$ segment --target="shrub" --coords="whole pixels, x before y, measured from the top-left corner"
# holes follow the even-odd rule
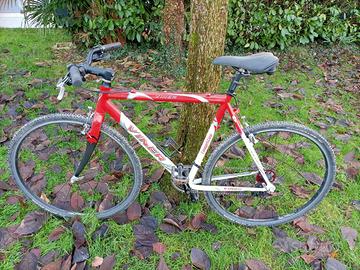
[[[80,1],[62,0],[58,1],[46,0],[29,0],[24,10],[28,14],[27,18],[38,22],[47,26],[63,27],[69,30],[74,36],[74,40],[83,43],[87,46],[104,42],[107,43],[127,39],[125,40],[140,42],[160,42],[162,37],[161,11],[163,7],[163,0],[84,0]],[[42,13],[42,17],[37,15]]]
[[[359,28],[360,14],[357,1],[325,0],[290,0],[286,1],[280,0],[268,0],[264,1],[252,0],[229,0],[229,13],[227,35],[227,45],[231,48],[244,48],[255,50],[262,48],[272,48],[277,47],[283,49],[294,44],[306,44],[318,40],[328,42],[358,42],[360,38]],[[165,0],[84,0],[80,1],[64,0],[53,1],[49,0],[29,0],[26,9],[29,18],[43,24],[66,28],[74,35],[74,40],[89,46],[99,43],[107,43],[125,39],[131,42],[161,44],[163,40],[161,15]],[[189,0],[185,0],[185,6],[189,7]],[[189,12],[185,12],[189,23]]]
[[[328,42],[334,42],[338,41],[347,43],[359,41],[360,37],[358,23],[360,19],[359,12],[355,1],[349,2],[346,5],[339,1],[308,1],[304,0],[298,1],[282,1],[230,0],[229,5],[228,36],[228,46],[235,47],[243,47],[252,49],[280,47],[282,49],[293,44],[306,44],[312,42],[316,39]]]

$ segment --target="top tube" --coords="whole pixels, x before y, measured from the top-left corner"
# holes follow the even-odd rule
[[[145,91],[143,92],[135,90],[124,91],[123,89],[111,88],[100,86],[100,90],[102,94],[106,94],[106,99],[123,100],[133,100],[144,101],[167,102],[192,103],[199,103],[222,104],[230,101],[227,94],[219,94],[201,93],[179,92],[168,92],[164,91],[160,92],[153,92]]]

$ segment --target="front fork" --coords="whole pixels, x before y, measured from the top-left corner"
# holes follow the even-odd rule
[[[84,178],[79,176],[83,170],[88,163],[94,151],[98,141],[98,139],[100,135],[100,129],[97,129],[98,131],[95,137],[94,134],[94,129],[92,128],[89,130],[89,124],[87,123],[91,122],[92,118],[94,117],[94,119],[93,123],[95,123],[101,121],[101,124],[104,117],[100,117],[102,120],[97,117],[93,116],[97,113],[94,114],[91,107],[88,107],[89,110],[87,116],[87,120],[81,133],[82,135],[86,135],[87,143],[86,149],[82,158],[79,164],[75,170],[74,174],[71,178],[69,182],[74,183]],[[95,126],[91,123],[91,127]]]

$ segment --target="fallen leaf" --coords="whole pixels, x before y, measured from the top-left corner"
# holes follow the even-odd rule
[[[37,270],[38,258],[38,256],[31,251],[30,251],[26,253],[25,253],[20,262],[16,267],[17,270]]]
[[[300,228],[303,232],[308,233],[324,233],[324,230],[320,227],[316,225],[310,224],[305,216],[299,218],[294,220],[293,223],[296,227]]]
[[[41,265],[46,265],[52,262],[56,262],[55,261],[59,256],[59,252],[55,250],[52,250],[48,252],[45,255],[41,256],[41,257],[39,261]],[[60,267],[61,265],[62,259],[61,261],[60,259]]]
[[[93,266],[91,267],[97,267],[101,265],[103,263],[104,259],[101,257],[95,256],[95,257],[91,265]]]
[[[273,90],[278,91],[284,90],[285,89],[281,86],[279,85],[274,87],[273,86]]]
[[[36,211],[30,213],[26,215],[14,233],[21,236],[31,234],[37,232],[42,226],[45,223],[46,219],[46,214],[41,212]]]
[[[42,85],[45,81],[44,79],[35,78],[31,80],[28,84],[30,87],[38,87]]]
[[[335,134],[334,137],[338,140],[343,142],[347,142],[351,139],[351,135],[347,134]]]
[[[287,233],[286,232],[282,230],[277,227],[273,227],[272,230],[273,233],[276,238],[281,238],[288,237]]]
[[[205,252],[200,249],[196,248],[192,248],[191,250],[191,254],[190,255],[192,264],[196,267],[200,269],[204,269],[207,270],[211,268],[211,262],[208,256]]]
[[[0,189],[5,191],[14,190],[14,188],[10,186],[10,185],[5,182],[0,180]]]
[[[38,67],[49,67],[52,65],[46,61],[38,61],[40,62],[35,62],[34,65]]]
[[[347,169],[346,167],[346,173],[349,178],[354,179],[359,175],[359,168],[357,168],[353,166],[350,165]]]
[[[246,260],[245,263],[250,270],[270,270],[270,268],[269,268],[261,261],[253,259],[249,259],[251,260]]]
[[[324,270],[322,262],[322,260],[318,259],[315,260],[310,263],[312,269],[315,270]]]
[[[72,259],[72,264],[82,262],[88,259],[89,257],[89,253],[87,247],[83,246],[79,248],[75,248]]]
[[[94,240],[95,240],[99,238],[101,238],[105,236],[107,234],[109,227],[106,223],[104,223],[93,233],[92,238]]]
[[[126,224],[130,222],[127,216],[126,212],[121,212],[123,213],[117,213],[110,218],[113,219],[117,224],[121,225]]]
[[[139,219],[141,216],[142,209],[140,204],[136,202],[135,202],[131,204],[126,211],[128,219],[131,221],[133,221]]]
[[[277,238],[273,243],[273,247],[276,249],[286,253],[288,253],[305,248],[305,244],[302,242],[295,239],[293,239],[289,237],[280,237],[282,238]]]
[[[309,235],[308,239],[306,245],[307,243],[308,250],[314,250],[318,247],[320,243],[318,238],[317,237],[313,235]]]
[[[156,269],[159,270],[169,270],[169,269],[163,257],[164,256],[161,256],[158,264]]]
[[[140,220],[140,224],[141,224],[150,228],[154,230],[158,227],[158,223],[156,218],[151,216],[143,216]]]
[[[63,227],[60,227],[56,228],[49,234],[48,239],[50,242],[58,240],[63,233],[65,232],[65,228]]]
[[[243,206],[239,208],[235,211],[235,214],[241,217],[248,218],[253,218],[254,214],[255,216],[256,210],[254,207],[248,206]]]
[[[229,270],[247,270],[248,268],[245,264],[241,264],[237,263],[238,264],[231,264]]]
[[[319,187],[322,183],[322,178],[316,174],[315,173],[311,173],[305,172],[301,174],[309,183],[319,185]]]
[[[153,228],[140,224],[133,226],[133,229],[135,237],[136,238],[134,246],[135,246],[134,251],[135,255],[141,259],[144,259],[150,256],[153,250],[153,244],[159,242],[157,237]]]
[[[355,151],[353,150],[349,152],[344,156],[344,161],[347,163],[351,162],[355,160]]]
[[[149,180],[150,180],[151,183],[158,182],[161,178],[164,173],[165,169],[162,167],[158,169],[154,171],[154,172],[151,176]]]
[[[109,256],[108,256],[104,258],[103,263],[101,265],[99,270],[112,270],[114,266],[116,261],[115,259],[115,255],[114,254]]]
[[[310,254],[304,254],[300,256],[305,262],[305,263],[309,264],[313,262],[313,261],[317,259],[316,258],[314,255]]]
[[[193,218],[190,223],[192,228],[196,230],[200,228],[202,223],[204,223],[206,220],[206,215],[203,213],[200,213],[196,214]]]
[[[329,257],[326,262],[326,264],[325,266],[326,270],[347,270],[347,269],[346,265],[333,258],[331,258]]]
[[[343,239],[344,239],[348,242],[349,246],[349,247],[352,251],[355,247],[355,242],[357,238],[358,234],[358,232],[354,229],[350,227],[341,227],[341,231]]]
[[[41,270],[62,270],[61,265],[62,267],[62,260],[60,259],[58,260],[57,260],[53,262],[51,262],[47,264],[42,267],[41,266]]]
[[[76,192],[74,192],[71,196],[70,204],[73,210],[76,211],[81,211],[83,209],[84,205],[84,200],[78,191]]]
[[[107,183],[103,182],[99,182],[96,187],[95,190],[104,195],[108,193],[109,191],[109,187]]]
[[[66,259],[66,260],[63,261],[61,266],[61,270],[69,270],[71,267],[72,257],[71,253]]]
[[[166,251],[166,247],[163,243],[157,242],[155,243],[153,243],[152,247],[154,252],[159,253],[157,254],[162,254]]]
[[[85,233],[86,235],[85,227],[82,223],[76,220],[76,222],[75,220],[72,226],[72,229],[73,235],[75,239],[75,247],[79,248],[81,246],[86,243]]]
[[[20,174],[24,181],[28,180],[28,179],[33,175],[35,167],[35,162],[32,160],[29,161],[25,163],[20,163],[19,166]]]
[[[266,219],[273,218],[278,216],[275,210],[269,207],[259,207],[256,211],[253,217],[255,219]]]
[[[15,196],[11,196],[7,197],[6,202],[11,205],[14,204],[18,203],[19,202],[20,204],[24,203],[24,199],[23,197],[18,195],[13,195]]]
[[[295,185],[296,184],[292,185],[291,185],[290,189],[292,193],[294,193],[297,197],[305,199],[310,197],[311,191],[308,190],[301,186]]]
[[[200,228],[213,234],[216,234],[218,231],[217,227],[215,225],[207,223],[203,222],[205,223],[201,223]]]
[[[113,208],[113,195],[109,193],[107,194],[106,194],[104,198],[100,204],[98,210],[100,212],[111,208],[112,206]]]
[[[314,252],[314,256],[318,259],[321,259],[326,258],[330,255],[333,250],[333,248],[331,242],[327,241],[320,241],[319,245]]]
[[[181,232],[181,229],[177,226],[173,225],[175,224],[166,223],[162,223],[161,225],[160,223],[160,230],[169,234],[177,233]]]
[[[172,206],[164,192],[158,191],[153,191],[150,196],[149,206],[150,208],[154,206],[155,204],[159,203],[164,205],[165,209],[169,210],[173,207]]]

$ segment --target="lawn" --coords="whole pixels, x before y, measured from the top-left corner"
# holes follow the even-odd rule
[[[305,47],[295,47],[283,52],[275,52],[281,60],[280,69],[272,76],[253,76],[247,80],[239,96],[241,112],[251,125],[271,120],[281,120],[301,123],[321,132],[330,142],[336,152],[337,166],[336,180],[342,188],[334,188],[318,207],[308,215],[309,222],[321,228],[323,232],[315,235],[324,243],[328,241],[331,250],[320,260],[323,266],[330,256],[346,265],[348,269],[360,269],[360,241],[356,240],[354,248],[350,248],[341,231],[344,226],[360,232],[360,179],[359,172],[360,150],[360,80],[359,76],[360,60],[359,47],[336,45],[316,45]],[[89,254],[88,265],[92,263],[96,256],[105,257],[115,254],[115,269],[156,269],[162,256],[169,269],[192,269],[182,267],[191,263],[190,252],[193,247],[203,250],[211,260],[212,269],[240,269],[234,265],[246,263],[250,269],[265,269],[251,266],[251,260],[260,260],[271,269],[323,269],[309,263],[299,256],[312,252],[300,249],[289,252],[280,251],[274,244],[276,238],[272,228],[264,227],[249,228],[233,224],[210,211],[202,195],[197,203],[190,202],[186,197],[177,195],[169,184],[170,175],[164,174],[162,181],[154,183],[139,195],[139,203],[144,206],[154,191],[163,190],[173,205],[171,213],[175,215],[184,215],[189,219],[202,212],[207,216],[206,222],[215,226],[217,231],[199,230],[185,230],[171,235],[159,229],[154,232],[166,249],[162,255],[155,252],[143,261],[133,254],[135,238],[133,229],[138,220],[120,226],[115,220],[99,221],[89,216],[82,221],[86,228],[86,237]],[[7,148],[14,132],[22,125],[37,116],[60,111],[73,111],[85,115],[87,106],[94,105],[94,93],[86,94],[82,91],[69,87],[66,95],[60,103],[56,101],[57,92],[54,86],[58,78],[64,75],[67,63],[80,61],[85,55],[71,46],[69,36],[59,30],[37,30],[33,29],[11,30],[0,29],[0,143],[0,181],[11,184],[7,161]],[[29,251],[41,257],[55,251],[54,259],[65,258],[73,252],[74,240],[70,222],[51,215],[36,233],[22,237],[9,245],[0,246],[0,269],[13,269]],[[162,65],[161,52],[128,48],[105,65],[115,67],[117,83],[141,89],[163,90],[181,88],[184,84],[182,77],[172,78]],[[175,112],[180,108],[166,103],[149,107],[141,102],[126,102],[122,107],[124,111],[141,129],[153,134],[161,132],[160,140],[169,135],[175,137],[177,124],[176,120],[160,122],[152,119],[167,113]],[[0,245],[4,242],[4,228],[19,225],[27,214],[38,209],[34,204],[19,199],[22,194],[17,190],[7,190],[0,185]],[[303,229],[293,224],[278,226],[291,237],[307,244],[314,233],[304,233]],[[163,204],[157,204],[148,211],[160,224],[169,212]],[[91,237],[103,222],[109,226],[106,235],[95,240]],[[58,227],[64,228],[57,241],[49,241],[48,236]],[[151,177],[158,167],[152,162],[146,168],[147,178]],[[228,85],[228,72],[225,73],[219,92],[224,92]],[[136,150],[142,161],[149,157],[143,150]],[[224,126],[218,134],[228,134],[231,128]],[[96,86],[96,82],[88,82],[87,87]]]

